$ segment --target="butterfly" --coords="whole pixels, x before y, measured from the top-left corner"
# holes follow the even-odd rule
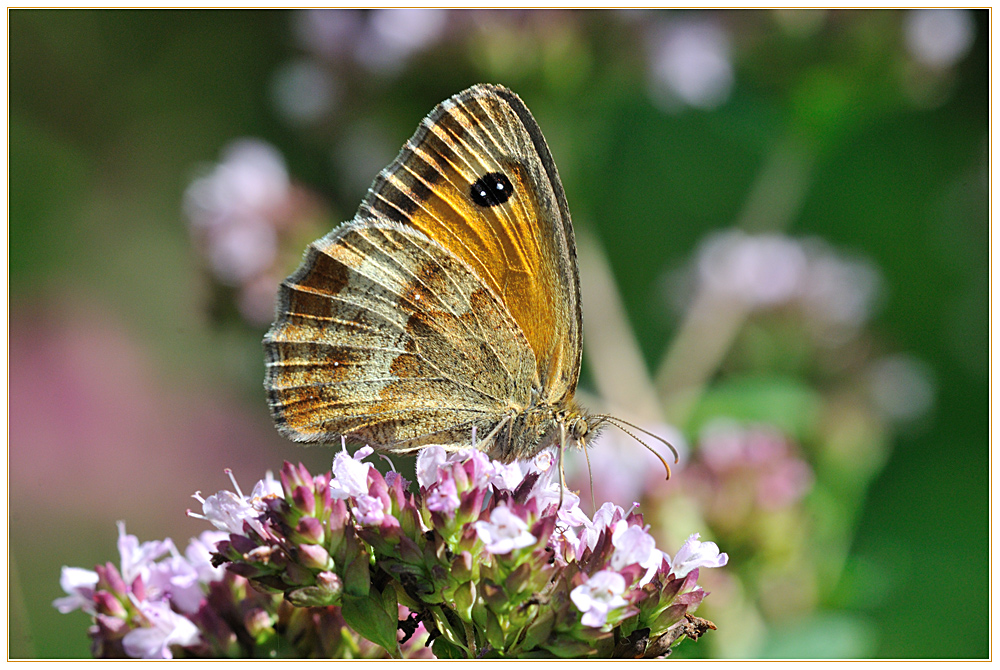
[[[279,288],[276,319],[264,339],[267,399],[278,431],[293,441],[308,443],[361,442],[385,453],[411,453],[432,444],[455,450],[473,446],[504,463],[534,457],[546,448],[559,447],[560,475],[565,447],[584,447],[601,423],[621,421],[584,412],[574,399],[582,360],[582,318],[575,238],[565,193],[546,141],[530,111],[516,94],[502,86],[479,84],[443,101],[423,120],[392,163],[377,176],[353,219],[310,245],[299,268]]]

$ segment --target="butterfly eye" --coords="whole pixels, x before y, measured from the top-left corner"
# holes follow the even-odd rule
[[[480,207],[493,207],[507,202],[513,194],[513,187],[509,179],[503,173],[495,172],[485,174],[473,183],[470,190],[471,199]]]

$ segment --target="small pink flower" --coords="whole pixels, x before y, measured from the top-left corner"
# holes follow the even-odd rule
[[[68,613],[77,609],[81,609],[90,614],[95,613],[93,599],[98,580],[97,572],[80,568],[63,566],[60,578],[60,586],[69,595],[57,599],[51,604],[62,613]]]
[[[500,489],[514,491],[524,478],[524,475],[517,461],[509,464],[503,464],[498,461],[494,461],[494,473],[490,483]]]
[[[678,552],[673,561],[669,561],[671,566],[671,572],[678,578],[683,578],[696,568],[712,568],[725,566],[728,562],[728,555],[724,553],[720,554],[718,546],[713,542],[699,542],[700,533],[692,534]]]
[[[204,584],[223,579],[225,568],[221,566],[217,567],[211,563],[212,554],[216,549],[218,542],[229,539],[227,534],[221,531],[204,531],[196,538],[191,539],[185,551],[185,557],[189,563],[197,572],[199,581]]]
[[[356,497],[368,494],[368,473],[372,465],[361,460],[372,453],[371,447],[361,448],[352,458],[345,448],[335,456],[332,469],[334,477],[330,483],[331,496],[335,499],[345,499],[349,497]]]
[[[169,538],[161,541],[139,542],[136,536],[126,534],[124,521],[118,523],[119,532],[118,547],[121,559],[121,573],[123,580],[130,585],[136,578],[141,577],[145,582],[149,578],[151,566],[158,560],[175,550],[173,543]]]
[[[627,521],[623,520],[616,523],[612,536],[612,543],[615,549],[610,561],[610,567],[614,570],[621,570],[629,565],[638,564],[647,570],[639,584],[644,584],[651,580],[656,571],[661,565],[664,555],[662,551],[656,549],[654,538],[642,528],[634,525],[629,526]]]
[[[266,534],[258,518],[264,507],[263,499],[274,496],[283,497],[282,487],[269,470],[264,479],[257,482],[249,498],[244,496],[232,472],[226,469],[236,492],[221,491],[204,499],[198,491],[192,496],[202,504],[203,514],[188,512],[189,516],[206,520],[222,531],[242,535],[245,521],[259,534]]]
[[[204,599],[204,593],[198,579],[198,573],[188,561],[181,556],[177,555],[152,565],[149,576],[145,581],[146,595],[147,599],[157,600],[161,599],[168,600],[178,609],[187,614],[192,614],[198,611],[201,603]]]
[[[626,588],[626,583],[624,577],[616,572],[609,570],[602,570],[591,576],[587,582],[573,589],[570,595],[572,601],[583,614],[581,622],[586,626],[597,628],[604,626],[607,620],[608,613],[629,603],[622,597]]]
[[[427,508],[432,511],[444,514],[450,514],[456,510],[461,504],[453,478],[448,477],[439,481],[437,485],[431,490],[427,497],[426,502]]]
[[[529,532],[527,524],[505,506],[498,506],[491,513],[489,521],[477,521],[475,526],[478,537],[485,543],[487,551],[493,554],[507,554],[514,550],[526,547],[536,543],[538,539]]]
[[[141,601],[136,604],[151,626],[130,630],[122,640],[124,650],[131,658],[156,659],[172,659],[173,655],[170,649],[170,645],[189,646],[196,644],[200,639],[198,628],[187,618],[172,611],[168,603],[164,601],[155,602],[149,601]]]
[[[385,510],[381,498],[365,494],[356,496],[357,506],[352,508],[352,512],[362,525],[380,525],[385,518]]]
[[[439,469],[445,466],[448,459],[448,454],[443,447],[436,445],[432,445],[421,450],[417,456],[416,471],[417,480],[420,486],[427,488],[438,481],[439,473]]]

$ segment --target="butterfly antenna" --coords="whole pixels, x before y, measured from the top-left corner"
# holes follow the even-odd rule
[[[666,439],[639,426],[623,419],[609,415],[596,415],[594,418],[612,423],[624,431],[624,428],[618,424],[623,424],[647,435],[659,441],[669,448],[674,456],[675,464],[679,462],[679,457],[678,452],[674,446]]]
[[[596,503],[596,497],[594,493],[593,477],[591,463],[589,459],[589,451],[585,448],[583,449],[588,467],[588,472],[590,487],[590,491],[592,503],[592,507],[595,514],[597,510]]]
[[[679,462],[679,455],[676,449],[665,439],[627,421],[607,415],[599,415],[594,418],[604,421],[618,428],[641,444],[661,461],[667,473],[667,480],[671,475],[671,470],[669,465],[659,452],[654,449],[641,439],[624,427],[629,425],[629,427],[645,434],[658,440],[667,446],[673,454],[675,459],[675,464]]]

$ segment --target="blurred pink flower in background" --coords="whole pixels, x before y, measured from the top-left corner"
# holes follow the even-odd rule
[[[307,228],[310,220],[319,210],[317,197],[291,181],[282,154],[270,144],[254,138],[243,138],[232,141],[223,151],[219,163],[202,167],[201,175],[192,181],[185,192],[183,206],[197,250],[203,259],[208,273],[218,283],[236,291],[236,304],[243,318],[253,324],[264,325],[272,321],[277,287],[286,270],[283,260],[282,240],[294,235],[299,229]]]
[[[797,446],[775,426],[764,424],[745,424],[726,419],[718,419],[709,423],[701,432],[697,455],[686,471],[685,485],[700,502],[709,520],[730,528],[748,519],[754,510],[774,510],[795,504],[810,490],[814,476],[809,465],[799,456]]]
[[[175,528],[178,510],[188,505],[189,487],[198,487],[193,481],[203,477],[205,488],[230,463],[263,471],[270,462],[268,445],[272,429],[266,413],[250,411],[223,389],[200,379],[201,386],[170,386],[159,367],[167,365],[152,356],[136,333],[127,328],[98,303],[66,296],[63,301],[14,309],[11,319],[10,339],[9,460],[11,496],[20,499],[19,509],[29,514],[57,514],[61,518],[96,519],[96,510],[111,518],[128,516],[133,523],[147,514]],[[177,490],[177,482],[184,482],[183,490]]]

